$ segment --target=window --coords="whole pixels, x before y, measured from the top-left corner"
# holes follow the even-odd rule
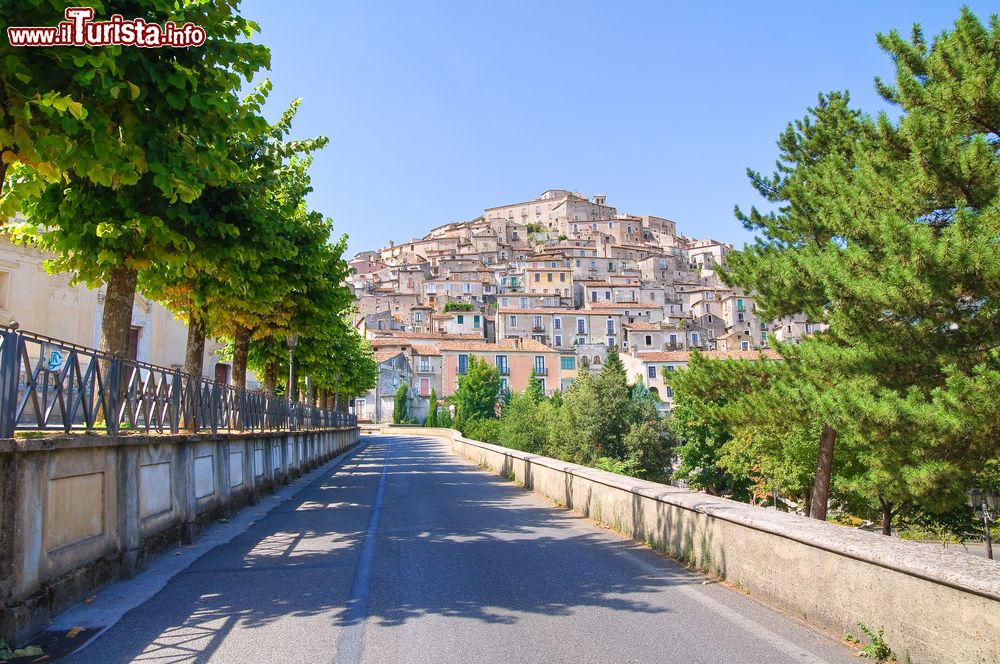
[[[656,367],[654,366],[649,366],[648,369],[648,378],[651,379],[655,379],[656,377]]]
[[[419,311],[415,312],[414,313],[414,321],[417,322],[421,322],[423,317],[423,313]]]
[[[656,300],[656,296],[655,292],[650,292],[650,301],[655,302]]]
[[[419,392],[420,396],[429,396],[430,392],[430,378],[420,378],[420,383]]]
[[[525,309],[523,308],[528,308],[528,298],[524,297],[520,297],[520,308]]]
[[[748,341],[741,341],[740,346],[741,344],[741,350],[746,351],[750,350],[750,345]]]
[[[562,346],[562,336],[560,335],[555,335],[554,338],[554,344],[557,348]]]
[[[665,396],[672,399],[673,395],[673,392],[671,387],[666,385],[665,390]]]
[[[479,315],[475,315],[474,318],[474,328],[480,328],[481,324],[481,318]]]
[[[458,357],[458,373],[463,374],[467,373],[468,365],[468,355],[464,354],[460,354]]]
[[[463,286],[463,292],[467,294],[471,292],[471,284],[469,283],[464,283]]]
[[[714,339],[714,335],[715,331],[716,330],[710,329],[707,331],[709,339]]]
[[[518,326],[517,325],[517,319],[516,315],[509,315],[508,320],[509,326],[514,327]]]
[[[645,335],[644,339],[646,347],[652,345],[652,339],[651,335]]]
[[[561,321],[561,317],[554,317],[553,321],[553,325],[554,329],[559,330],[563,329],[562,328]]]
[[[708,315],[707,320],[708,323],[713,323],[713,317],[710,315]]]
[[[591,301],[593,302],[597,302],[598,298],[598,293],[595,291],[591,291]]]
[[[534,276],[534,280],[536,283],[540,281],[540,273],[536,272],[533,276]]]
[[[744,310],[744,306],[743,301],[742,299],[737,299],[737,310],[741,312]]]
[[[672,372],[675,370],[675,366],[673,365],[666,365],[666,371],[671,372]]]
[[[537,329],[542,327],[542,317],[536,314],[533,318],[533,327]]]
[[[615,333],[615,320],[609,317],[606,321],[606,332],[610,335]]]
[[[509,300],[507,297],[503,297],[502,299],[501,297],[501,306],[505,308],[509,307]]]
[[[607,302],[608,301],[611,299],[611,292],[609,291],[605,291],[604,298]]]
[[[566,280],[566,275],[563,271],[563,273],[560,273],[560,280],[561,282],[565,282]]]
[[[607,344],[608,348],[615,346],[615,338],[611,336],[610,336],[608,337],[607,338]]]
[[[565,356],[561,358],[561,369],[567,371],[576,370],[576,358],[572,356]]]
[[[538,380],[540,384],[541,390],[543,394],[546,392],[546,382],[544,378],[538,378]]]
[[[496,355],[495,358],[496,366],[499,371],[501,375],[509,375],[508,359],[506,355]]]
[[[457,322],[459,325],[464,324],[464,315],[457,315]]]
[[[691,341],[692,345],[696,346],[699,345],[699,334],[697,333],[691,333]]]
[[[586,333],[586,318],[577,318],[576,322],[577,324],[577,335],[581,335]]]
[[[670,334],[669,337],[669,343],[672,347],[677,345],[677,335],[675,334]]]
[[[537,375],[545,375],[546,371],[545,364],[545,356],[534,356],[534,370]]]
[[[505,377],[501,377],[501,392],[505,392],[509,390],[509,386],[508,379]]]
[[[426,357],[420,357],[420,371],[425,372],[429,372],[430,370],[429,363],[429,359]]]
[[[552,282],[553,280],[553,273],[549,272],[547,274],[547,280],[548,282]]]
[[[768,342],[768,334],[765,330],[764,332],[761,332],[761,336],[762,342],[765,346]]]
[[[737,314],[737,321],[741,323],[746,321],[745,320],[745,315],[742,311]]]

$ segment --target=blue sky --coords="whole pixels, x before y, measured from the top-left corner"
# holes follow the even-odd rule
[[[745,207],[759,201],[745,178],[746,166],[769,171],[777,155],[775,140],[788,121],[801,116],[820,90],[849,89],[855,104],[873,113],[885,107],[872,90],[874,75],[891,76],[891,64],[875,43],[875,33],[895,28],[907,34],[915,20],[932,36],[951,25],[965,3],[985,21],[997,5],[984,2],[749,2],[515,1],[245,0],[242,13],[262,24],[258,39],[272,48],[270,116],[274,117],[296,96],[305,100],[297,118],[295,136],[327,135],[332,142],[314,161],[311,206],[334,219],[337,233],[348,232],[350,253],[421,235],[438,224],[477,217],[484,207],[529,200],[547,188],[567,188],[587,194],[604,193],[620,212],[660,215],[676,220],[680,233],[743,244],[751,238],[731,214],[735,203]]]

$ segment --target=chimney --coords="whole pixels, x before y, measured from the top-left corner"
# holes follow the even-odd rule
[[[522,346],[522,340],[520,337],[516,337],[512,340],[514,341],[514,346],[515,350],[521,350]]]
[[[636,344],[631,345],[631,355],[634,359],[638,357],[638,348]]]

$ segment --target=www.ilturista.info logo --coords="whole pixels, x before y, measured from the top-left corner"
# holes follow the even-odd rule
[[[7,35],[11,46],[25,47],[80,46],[97,46],[118,45],[148,48],[201,46],[206,41],[206,31],[201,27],[189,22],[180,27],[170,20],[162,26],[138,18],[127,20],[120,15],[114,15],[107,21],[93,21],[94,9],[87,7],[70,7],[65,9],[65,20],[54,27],[7,27]]]

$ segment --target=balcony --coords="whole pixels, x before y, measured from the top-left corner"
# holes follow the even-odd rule
[[[534,372],[536,376],[548,376],[548,371],[547,367],[542,367],[534,366]]]
[[[546,328],[542,325],[533,325],[532,328],[532,332],[535,333],[544,333]]]
[[[499,374],[502,376],[509,376],[510,374],[509,366],[505,365],[498,367]]]

